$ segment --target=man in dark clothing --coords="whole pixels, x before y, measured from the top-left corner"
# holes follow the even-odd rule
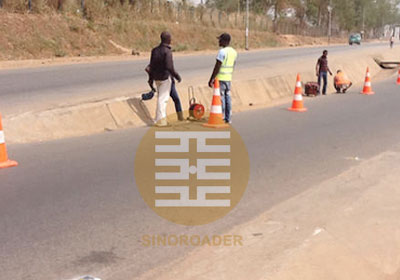
[[[170,45],[171,43],[171,35],[165,31],[161,33],[161,44],[152,50],[151,54],[150,65],[150,75],[149,84],[152,86],[154,80],[157,86],[158,96],[156,114],[156,120],[155,118],[156,125],[161,126],[167,126],[166,113],[166,109],[171,89],[172,83],[171,77],[175,79],[179,82],[181,82],[181,78],[179,74],[175,71],[173,61],[172,53]]]
[[[332,73],[330,69],[329,69],[327,57],[329,51],[325,50],[323,52],[323,55],[319,58],[317,63],[316,66],[316,74],[318,78],[318,83],[321,88],[321,80],[322,78],[324,83],[323,85],[322,95],[326,95],[327,85],[327,77],[328,71],[332,77]]]
[[[174,102],[175,108],[177,115],[178,120],[182,121],[184,120],[181,103],[180,100],[177,90],[176,91],[175,79],[172,78],[172,83],[170,92],[170,96]],[[151,78],[150,73],[150,65],[148,65],[145,69],[149,76],[149,78],[148,82],[151,89],[151,91],[147,93],[142,94],[142,100],[149,100],[153,98],[156,91],[153,86],[154,82]]]

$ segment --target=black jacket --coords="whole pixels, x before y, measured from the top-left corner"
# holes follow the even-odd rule
[[[179,75],[175,70],[174,67],[172,54],[171,47],[168,45],[161,43],[160,45],[153,49],[151,53],[150,66],[150,78],[153,80],[157,80],[162,81],[168,79],[170,76],[180,81],[181,79]]]

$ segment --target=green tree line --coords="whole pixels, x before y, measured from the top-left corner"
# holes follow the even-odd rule
[[[278,25],[283,22],[292,24],[299,30],[304,30],[310,27],[317,28],[324,32],[328,29],[329,15],[328,6],[332,7],[331,17],[333,30],[337,33],[342,31],[347,32],[358,32],[363,31],[378,34],[384,25],[400,23],[399,0],[249,0],[251,13],[272,21],[273,31],[278,31]],[[50,9],[61,11],[66,10],[70,7],[78,8],[87,5],[93,11],[116,9],[123,9],[144,14],[150,10],[152,14],[155,7],[162,7],[179,6],[181,10],[187,10],[192,8],[189,0],[176,0],[172,1],[164,0],[0,0],[0,5],[12,11],[25,11],[33,6],[33,12],[45,12]],[[203,20],[203,15],[211,10],[227,15],[232,14],[243,14],[246,4],[246,0],[203,0],[199,6],[195,8],[196,14],[192,14]]]
[[[328,25],[329,17],[328,5],[332,7],[332,21],[336,28],[345,31],[375,30],[389,24],[393,24],[400,23],[400,19],[399,6],[400,0],[249,0],[251,11],[258,14],[264,14],[271,17],[276,24],[279,20],[290,18],[297,21],[299,25],[310,25],[319,27]],[[246,0],[207,0],[206,5],[222,10],[228,13],[239,11],[244,9],[246,4]]]

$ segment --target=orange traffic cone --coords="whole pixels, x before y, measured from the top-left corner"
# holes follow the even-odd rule
[[[400,70],[399,68],[398,74],[397,85],[400,85]]]
[[[365,95],[371,95],[376,94],[372,91],[371,84],[371,79],[369,69],[369,67],[367,67],[367,69],[365,81],[364,87],[362,92],[361,93]]]
[[[291,108],[288,108],[288,110],[298,112],[304,112],[308,110],[303,106],[302,90],[302,86],[300,76],[300,74],[297,74],[296,88],[295,89],[293,102]]]
[[[224,128],[229,127],[229,124],[225,123],[223,119],[222,112],[222,106],[220,93],[220,89],[219,80],[215,78],[214,85],[214,90],[211,108],[209,119],[208,123],[202,125],[206,127],[217,128]]]
[[[19,164],[15,161],[9,160],[8,157],[6,147],[4,134],[2,124],[1,114],[0,116],[0,168],[4,168],[16,166]]]

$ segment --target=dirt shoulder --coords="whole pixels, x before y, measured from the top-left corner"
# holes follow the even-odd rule
[[[359,163],[348,171],[278,205],[252,221],[234,228],[227,234],[242,235],[244,239],[244,246],[228,247],[204,247],[196,250],[184,258],[177,260],[165,267],[157,269],[135,279],[268,279],[275,280],[298,279],[326,279],[350,279],[381,280],[400,279],[400,240],[399,235],[400,221],[397,216],[400,211],[400,191],[398,184],[400,177],[400,146],[367,161],[356,158],[349,159]]]
[[[4,69],[76,63],[85,63],[120,60],[131,60],[148,58],[150,49],[158,43],[160,33],[165,30],[169,30],[173,36],[173,44],[177,55],[184,55],[214,53],[217,48],[216,36],[223,32],[228,32],[233,36],[232,45],[239,50],[244,50],[244,31],[240,29],[226,28],[221,28],[196,24],[155,21],[133,20],[129,18],[117,19],[113,18],[100,20],[85,20],[75,15],[54,13],[46,14],[17,14],[0,11],[0,50],[0,69]],[[260,49],[282,47],[314,46],[327,44],[327,38],[317,38],[304,36],[286,35],[279,35],[266,31],[251,31],[250,36],[250,49]],[[345,43],[347,38],[333,38],[331,42],[335,44]]]

